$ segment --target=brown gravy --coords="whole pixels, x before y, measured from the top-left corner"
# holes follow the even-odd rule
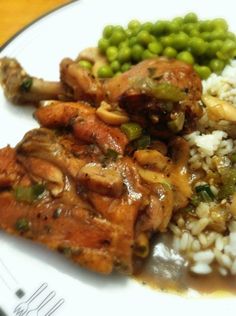
[[[170,247],[171,242],[171,238],[167,233],[162,236],[156,237],[153,241],[153,243],[149,258],[146,261],[144,265],[137,263],[135,278],[143,283],[148,285],[158,290],[181,294],[188,294],[190,290],[194,290],[201,294],[216,295],[236,295],[236,276],[229,276],[223,277],[216,271],[206,276],[200,276],[192,274],[188,270],[187,261],[179,254]]]

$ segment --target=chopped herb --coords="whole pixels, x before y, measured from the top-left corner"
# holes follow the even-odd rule
[[[139,124],[132,122],[128,123],[125,123],[121,125],[121,129],[123,133],[125,133],[129,140],[132,141],[137,139],[141,137],[142,133],[142,128]]]
[[[44,229],[47,234],[51,233],[52,229],[50,225],[46,225],[45,224]]]
[[[151,141],[151,137],[148,135],[144,135],[141,137],[135,141],[134,141],[133,145],[135,149],[144,149],[148,147],[150,145]]]
[[[236,163],[236,153],[232,153],[231,157],[230,158],[232,163]]]
[[[103,167],[106,167],[108,163],[112,161],[116,161],[119,155],[119,153],[114,150],[109,148],[105,154],[102,158],[101,161],[101,165],[102,163]]]
[[[139,78],[135,80],[134,84],[134,88],[138,89],[142,92],[147,94],[160,100],[178,102],[182,100],[186,97],[186,93],[183,91],[178,87],[170,83],[164,82],[157,82],[153,79],[148,77],[144,78]]]
[[[25,232],[29,231],[30,227],[30,221],[29,223],[28,219],[24,218],[21,218],[17,220],[15,226],[15,227],[17,231],[25,233]]]
[[[236,168],[232,167],[233,168],[222,168],[222,170],[220,172],[221,176],[221,180],[223,184],[220,189],[219,193],[218,194],[218,199],[221,200],[227,198],[232,195],[236,192]]]
[[[173,120],[168,122],[167,124],[169,129],[175,133],[176,133],[180,132],[183,128],[185,120],[185,116],[183,112],[179,112],[178,114],[177,112],[176,118]]]
[[[183,209],[184,213],[185,212],[191,213],[194,212],[194,208],[193,203],[192,205],[190,201],[190,204]],[[196,205],[197,206],[199,203]]]
[[[40,197],[45,190],[45,187],[41,184],[35,184],[29,187],[18,186],[14,189],[13,193],[17,201],[30,203]]]
[[[196,194],[192,196],[190,200],[190,204],[193,206],[197,207],[201,201],[200,197],[198,197],[200,196]]]
[[[206,202],[210,202],[214,200],[215,196],[212,191],[209,185],[205,184],[207,185],[200,185],[195,188],[196,194],[197,192],[200,197],[201,197],[202,201]]]
[[[70,257],[72,254],[72,249],[70,247],[60,246],[58,247],[58,251],[67,257]]]
[[[115,161],[117,160],[119,154],[118,152],[114,150],[109,148],[106,153],[105,155],[105,159]]]
[[[62,209],[61,208],[57,208],[54,212],[53,214],[53,218],[56,219],[60,217],[62,212]]]
[[[29,92],[33,83],[33,79],[30,77],[26,78],[25,78],[21,84],[20,86],[20,90],[23,92]]]
[[[151,67],[147,68],[150,78],[151,76],[152,78],[155,74],[157,69],[153,67]]]

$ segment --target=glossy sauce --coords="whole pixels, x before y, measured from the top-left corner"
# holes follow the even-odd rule
[[[156,237],[153,241],[153,243],[149,258],[145,261],[144,266],[137,262],[135,278],[143,283],[148,285],[158,290],[181,294],[187,294],[194,290],[201,294],[219,295],[236,295],[236,277],[231,275],[224,277],[222,276],[216,271],[206,276],[202,275],[203,276],[192,274],[188,268],[188,262],[178,253],[171,247],[171,237],[167,234],[163,234],[163,236]]]

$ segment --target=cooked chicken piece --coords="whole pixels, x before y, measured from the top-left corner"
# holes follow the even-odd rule
[[[163,58],[153,58],[141,62],[120,76],[115,77],[110,80],[105,82],[104,89],[108,93],[108,97],[111,102],[122,102],[121,98],[131,97],[135,95],[146,94],[148,88],[144,85],[149,82],[141,81],[150,78],[159,83],[168,83],[180,89],[183,93],[183,100],[196,101],[200,100],[202,91],[201,80],[191,66],[181,61],[175,60],[174,59],[170,60]],[[182,98],[181,95],[176,94],[174,95],[163,95],[163,100]],[[151,96],[155,97],[155,90],[151,95],[151,90],[150,92]],[[140,82],[143,86],[139,86]],[[192,104],[193,108],[196,105]],[[141,104],[139,106],[144,107]]]
[[[134,114],[133,119],[137,120],[145,114],[151,121],[155,125],[168,122],[172,123],[166,126],[170,129],[179,132],[184,126],[185,117],[190,121],[189,124],[193,124],[193,120],[202,115],[202,111],[199,102],[201,98],[202,89],[201,80],[191,66],[183,62],[175,60],[168,60],[164,58],[153,58],[155,59],[146,60],[134,66],[128,71],[111,79],[100,81],[92,76],[89,71],[83,69],[71,60],[66,59],[61,62],[61,80],[72,89],[72,94],[80,100],[84,99],[99,105],[102,100],[106,100],[107,102],[115,107],[118,105],[124,108],[128,113]],[[183,114],[179,119],[179,113]]]
[[[58,136],[49,130],[39,129],[28,133],[22,142],[17,146],[16,150],[8,148],[0,151],[0,165],[11,166],[16,170],[21,172],[20,177],[29,177],[28,184],[19,182],[16,177],[5,187],[5,181],[1,182],[0,191],[0,227],[10,233],[23,236],[44,244],[51,249],[57,250],[72,258],[76,262],[98,272],[110,273],[116,265],[121,272],[132,273],[132,245],[134,241],[133,228],[138,213],[133,211],[133,207],[126,202],[126,210],[133,218],[132,223],[127,221],[125,229],[121,224],[106,220],[102,216],[89,202],[86,198],[77,194],[78,186],[77,174],[90,158],[90,153],[82,164],[79,158],[75,158],[60,144],[62,136]],[[66,184],[61,193],[55,198],[50,185],[57,184],[61,181],[62,169]],[[7,178],[5,170],[0,170],[0,179]],[[4,153],[11,150],[13,154],[9,156]],[[129,232],[125,232],[127,227]]]
[[[117,197],[121,196],[123,189],[123,181],[120,173],[116,170],[115,166],[104,167],[100,164],[96,163],[90,163],[83,166],[80,170],[78,174],[78,180],[79,184],[87,188],[88,190],[99,193],[103,195]]]
[[[0,59],[0,82],[3,87],[5,94],[8,99],[14,103],[19,104],[33,103],[37,105],[39,101],[45,100],[56,99],[60,98],[63,99],[68,99],[68,96],[66,96],[66,92],[63,86],[60,82],[55,82],[45,81],[41,79],[33,77],[27,74],[17,60],[5,57],[5,58]]]
[[[27,171],[29,171],[32,179],[36,182],[38,183],[42,182],[46,182],[47,184],[47,188],[51,193],[54,196],[58,196],[63,192],[65,185],[64,176],[60,169],[50,162],[44,160],[39,158],[31,157],[18,156],[18,159]]]
[[[178,166],[172,182],[172,175],[169,180],[170,186],[163,182],[149,183],[140,177],[139,168],[132,158],[119,155],[116,161],[106,161],[105,165],[101,164],[104,154],[95,143],[91,153],[91,146],[83,143],[71,134],[40,128],[27,133],[22,141],[13,149],[8,147],[0,151],[0,228],[9,233],[25,237],[43,244],[51,249],[56,250],[71,258],[75,262],[92,270],[103,273],[110,273],[113,269],[129,274],[133,272],[133,261],[135,256],[146,257],[148,253],[148,241],[157,230],[165,231],[173,210],[178,207],[182,207],[181,203],[174,200],[183,201],[183,195],[188,193],[186,187],[187,174],[184,170],[184,161],[175,153],[172,161],[166,160],[167,166],[163,169],[171,172],[174,165]],[[55,118],[52,114],[59,103],[47,108],[45,119],[51,117],[52,124],[60,124],[59,116]],[[86,105],[75,104],[71,114],[76,108],[79,116],[92,110]],[[176,175],[179,171],[179,178],[184,177],[179,188]],[[181,141],[176,140],[176,147],[181,147]],[[168,176],[163,174],[161,180]],[[180,193],[181,199],[177,198]]]
[[[9,192],[0,193],[0,215],[1,221],[0,225],[1,229],[6,230],[8,233],[25,237],[43,244],[53,250],[57,250],[77,263],[88,268],[101,273],[109,273],[113,270],[113,266],[117,263],[120,258],[116,258],[117,251],[126,242],[126,234],[119,227],[101,219],[92,216],[84,203],[78,199],[76,204],[72,203],[67,199],[64,203],[63,199],[58,200],[54,200],[43,198],[39,199],[33,203],[29,203],[16,201],[14,196]]]
[[[10,187],[14,184],[18,184],[22,182],[28,183],[28,179],[25,175],[25,171],[23,167],[18,164],[17,163],[16,159],[17,159],[15,150],[11,148],[8,145],[8,147],[1,149],[0,150],[0,162],[1,160],[0,167],[0,188],[6,188]]]
[[[58,102],[45,107],[39,108],[35,113],[36,118],[42,126],[52,128],[58,127],[71,126],[73,130],[75,137],[87,143],[96,144],[100,147],[102,151],[106,153],[108,149],[112,149],[118,153],[123,154],[128,141],[127,137],[121,132],[119,128],[109,126],[103,122],[97,117],[95,109],[87,104],[81,103],[62,103]]]
[[[72,177],[76,177],[79,170],[82,167],[92,159],[90,152],[89,155],[84,155],[82,159],[77,158],[64,148],[66,147],[62,144],[60,139],[56,135],[56,133],[48,129],[41,128],[32,130],[26,134],[21,142],[17,145],[16,149],[20,157],[25,156],[33,157],[48,161],[62,170],[63,174],[67,174]]]
[[[175,133],[179,132],[184,128],[188,128],[194,126],[194,120],[202,115],[202,111],[199,102],[202,90],[201,80],[191,66],[183,62],[175,60],[168,60],[164,58],[157,58],[146,60],[134,66],[128,71],[114,78],[103,80],[99,80],[89,71],[79,65],[78,60],[74,61],[68,58],[64,59],[61,63],[60,67],[61,77],[61,83],[51,83],[28,76],[18,63],[14,59],[4,58],[0,60],[0,80],[3,86],[6,96],[15,103],[24,103],[26,102],[37,103],[41,100],[50,99],[72,99],[78,101],[87,101],[96,106],[100,106],[101,101],[105,101],[115,109],[118,105],[132,115],[132,120],[140,122],[146,127],[155,131],[157,136],[168,137]]]
[[[82,67],[80,67],[78,63],[68,58],[62,60],[60,66],[61,80],[63,84],[68,87],[71,91],[74,99],[80,101],[84,100],[96,105],[103,99],[103,85],[101,81],[93,76],[90,71],[87,70]]]

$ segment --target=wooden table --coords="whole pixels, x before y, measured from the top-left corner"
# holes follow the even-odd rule
[[[0,0],[0,46],[24,26],[31,22],[35,19],[49,11],[59,6],[70,2],[70,0]]]

